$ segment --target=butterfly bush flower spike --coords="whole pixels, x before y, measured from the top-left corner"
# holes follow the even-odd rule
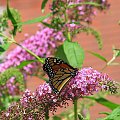
[[[79,98],[83,96],[92,95],[93,93],[98,91],[99,90],[104,90],[102,89],[110,91],[112,93],[116,93],[117,91],[117,86],[114,84],[117,84],[113,81],[111,79],[107,74],[103,74],[97,71],[90,67],[91,68],[84,68],[81,70],[79,70],[76,76],[70,80],[70,82],[66,85],[61,94],[65,96],[67,97],[65,98],[69,98],[74,99],[74,97],[75,97]]]
[[[110,5],[108,2],[108,0],[86,0],[88,1],[84,0],[55,0],[51,6],[52,6],[51,8],[51,12],[56,13],[58,13],[54,15],[58,16],[56,15],[61,15],[61,17],[65,17],[63,13],[63,11],[67,10],[65,11],[67,11],[68,21],[68,22],[72,23],[70,22],[73,21],[73,20],[77,22],[81,21],[79,22],[91,23],[93,20],[93,18],[96,14],[97,9],[103,11],[101,10],[108,9]],[[64,7],[61,7],[62,9],[59,11],[61,5],[62,3],[65,6],[67,6],[65,10]],[[84,3],[89,3],[87,4]]]

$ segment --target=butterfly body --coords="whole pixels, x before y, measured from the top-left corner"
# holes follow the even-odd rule
[[[49,82],[51,87],[53,90],[53,91],[58,92],[60,92],[68,82],[69,80],[75,76],[78,70],[77,68],[74,68],[66,63],[62,60],[57,58],[52,57],[48,57],[49,58],[46,58],[44,66],[43,64],[43,69],[47,74],[49,78]]]

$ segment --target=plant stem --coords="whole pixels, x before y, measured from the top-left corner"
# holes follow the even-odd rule
[[[46,106],[45,111],[45,120],[49,120],[49,113],[48,106]]]
[[[73,103],[74,101],[74,120],[77,120],[77,100],[79,99],[75,98],[74,97]]]
[[[81,2],[81,3],[69,5],[68,8],[72,8],[77,7],[83,5],[91,5],[97,7],[103,7],[103,6],[95,2]]]
[[[71,41],[71,35],[69,31],[69,29],[70,28],[66,27],[67,39],[69,41]],[[65,23],[68,23],[68,16],[66,12],[67,10],[67,6],[66,6],[64,14],[65,18]]]
[[[72,41],[70,32],[68,30],[67,36],[69,41]]]
[[[109,65],[116,59],[116,58],[114,55],[113,58],[106,64]]]
[[[6,38],[7,39],[12,40],[10,38],[1,33],[0,34],[0,35]]]
[[[11,38],[4,35],[5,34],[0,33],[0,35],[7,39],[8,40],[10,41],[7,41],[15,44],[19,46],[25,50],[30,54],[34,56],[36,59],[42,63],[44,63],[44,62],[43,58],[38,57],[37,55],[28,49],[21,45],[15,41],[13,35]]]
[[[37,55],[28,49],[21,45],[15,41],[13,41],[13,43],[19,46],[25,50],[36,58],[42,63],[44,63],[43,58],[38,57]]]

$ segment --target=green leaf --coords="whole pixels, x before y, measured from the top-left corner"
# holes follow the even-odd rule
[[[79,120],[85,120],[83,116],[79,113],[78,112],[78,116]]]
[[[17,23],[15,19],[14,20],[14,16],[13,16],[9,7],[9,2],[8,1],[10,0],[7,0],[7,10],[8,18],[10,19],[12,23],[14,28],[12,32],[13,35],[16,35],[17,29]]]
[[[102,98],[97,98],[89,96],[84,97],[92,100],[94,100],[100,104],[101,104],[107,107],[112,110],[113,110],[119,106],[119,104],[114,103],[106,99],[101,97]]]
[[[4,52],[9,48],[10,44],[9,42],[5,42],[1,45],[0,46],[0,55]]]
[[[120,55],[120,49],[115,49],[117,48],[113,49],[113,52],[115,57],[119,57]]]
[[[1,45],[0,48],[0,53],[4,52],[5,50]]]
[[[20,65],[19,64],[16,68],[20,69],[23,68],[23,67],[28,65],[29,64],[34,63],[32,62],[37,62],[37,60],[28,60],[21,62]]]
[[[49,83],[49,79],[46,78],[41,75],[39,75],[39,78],[45,81],[47,82],[45,83]]]
[[[55,29],[54,28],[52,25],[45,22],[41,22],[42,24],[50,28],[51,28]]]
[[[11,44],[10,42],[3,42],[5,43],[1,46],[3,46],[5,50],[7,50]]]
[[[66,57],[64,50],[63,45],[62,45],[58,47],[56,52],[55,55],[57,57],[61,59],[67,63],[69,64],[69,63]]]
[[[43,0],[42,3],[41,7],[42,11],[43,13],[44,11],[44,9],[48,1],[49,0]]]
[[[110,112],[102,112],[98,113],[101,114],[110,115]]]
[[[81,68],[83,63],[84,57],[84,51],[83,50],[78,43],[74,42],[65,41],[63,45],[64,51],[65,54],[68,61],[70,65],[74,67]]]
[[[78,43],[74,42],[71,42],[65,41],[63,45],[59,46],[55,54],[55,56],[63,60],[69,64],[74,67],[81,68],[83,63],[84,57],[84,51],[83,50]]]
[[[112,113],[102,120],[120,120],[120,106],[118,107],[112,111]]]
[[[57,116],[53,116],[53,120],[63,120],[61,118]]]
[[[41,22],[52,15],[53,14],[47,14],[46,16],[38,17],[39,18],[34,18],[34,19],[23,22],[19,23],[18,25],[31,24]]]
[[[120,49],[117,55],[117,57],[120,56]]]
[[[10,104],[14,102],[18,102],[19,101],[21,97],[19,96],[13,96],[6,94],[8,95],[3,95],[3,93],[0,99],[1,103],[0,107],[0,111],[6,110],[10,105]]]
[[[108,62],[106,58],[97,53],[90,51],[86,51],[89,53],[93,55],[107,63]]]

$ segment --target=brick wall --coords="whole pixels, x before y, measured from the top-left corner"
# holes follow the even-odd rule
[[[120,48],[120,25],[118,25],[118,21],[120,20],[120,0],[109,0],[111,4],[111,6],[109,10],[104,13],[99,13],[93,22],[92,26],[98,30],[99,31],[100,31],[102,36],[104,45],[102,50],[99,50],[95,38],[91,35],[87,35],[83,33],[76,37],[74,40],[79,42],[84,49],[92,51],[97,52],[104,56],[109,60],[112,58],[112,47],[113,45],[117,47],[115,48]],[[21,0],[11,0],[10,6],[17,8],[20,12],[22,16],[22,20],[25,21],[39,16],[42,15],[40,7],[41,5],[41,0],[24,0],[24,2]],[[85,59],[84,66],[90,66],[100,71],[105,65],[105,63],[97,58],[93,56],[88,53],[86,53]],[[18,34],[17,33],[16,40],[19,41],[20,41],[24,39],[24,33],[34,34],[36,32],[37,28],[37,24],[30,24],[32,25],[27,25],[23,26],[23,30],[22,33]],[[120,66],[109,66],[102,72],[105,72],[109,74],[113,79],[120,82]],[[37,77],[29,77],[28,80],[29,78],[27,85],[29,89],[34,89],[42,82],[39,80],[35,78]],[[91,120],[94,120],[98,115],[97,113],[101,111],[110,111],[104,107],[102,107],[99,105],[100,106],[99,108],[97,104],[97,108],[95,105],[92,109],[91,112]],[[115,101],[113,102],[118,102],[119,100],[118,98],[114,97],[109,97],[109,99]],[[0,0],[0,5],[4,6],[5,4],[5,0]],[[45,15],[49,10],[47,5]],[[116,61],[116,62],[120,62],[120,58],[119,57]],[[16,46],[12,45],[14,46],[10,49],[12,49]],[[95,112],[96,112],[96,114],[92,114]]]

